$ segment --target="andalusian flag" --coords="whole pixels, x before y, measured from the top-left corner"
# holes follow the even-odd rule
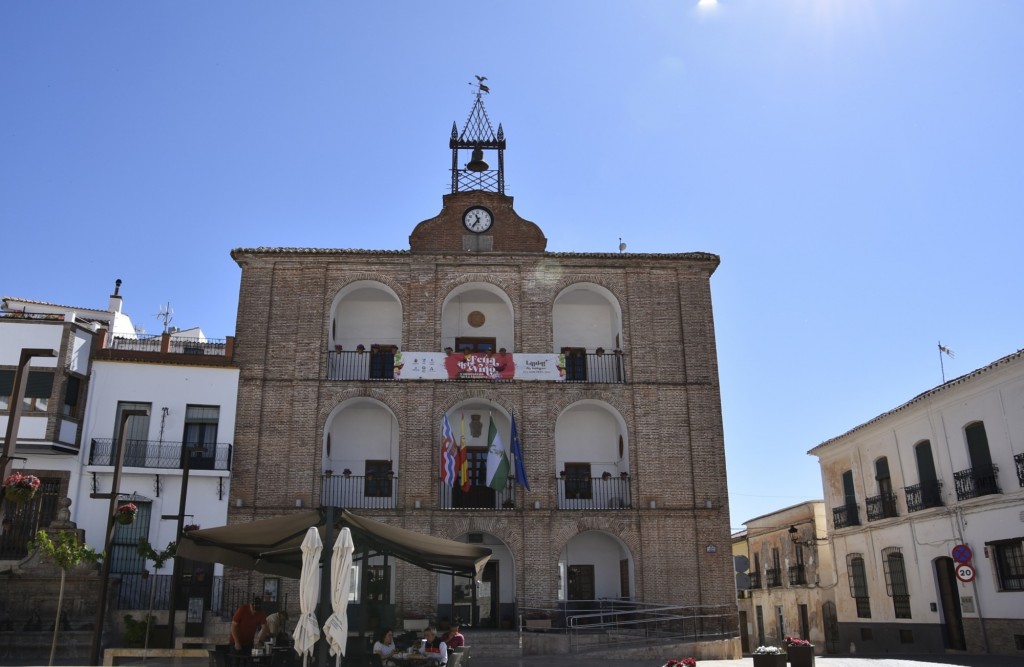
[[[456,461],[458,453],[458,447],[453,434],[447,414],[444,414],[442,419],[441,438],[441,479],[444,484],[450,486],[454,486],[457,477],[456,470]]]
[[[492,416],[489,421],[488,436],[488,452],[486,464],[487,474],[487,486],[500,492],[506,487],[510,468],[508,457]]]
[[[456,466],[459,473],[459,478],[462,492],[469,492],[471,484],[469,476],[468,465],[468,453],[465,438],[465,430],[464,411],[461,416],[460,427],[460,438],[459,449],[456,461]]]

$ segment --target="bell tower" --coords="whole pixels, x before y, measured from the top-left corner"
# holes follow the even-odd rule
[[[420,222],[410,236],[410,250],[414,252],[504,253],[513,252],[545,252],[546,239],[538,226],[518,215],[513,208],[513,198],[505,194],[504,167],[504,152],[506,144],[501,124],[495,132],[484,107],[483,96],[489,92],[485,77],[477,76],[475,100],[461,133],[453,121],[449,145],[452,151],[451,176],[451,192],[443,196],[442,210],[437,216]],[[497,158],[496,170],[490,164]]]
[[[451,193],[455,193],[473,190],[492,192],[504,195],[504,169],[503,156],[506,145],[502,125],[500,123],[496,134],[483,105],[483,95],[489,93],[489,87],[484,83],[487,77],[477,75],[477,90],[474,104],[460,134],[453,120],[450,142],[452,151],[451,184]],[[485,158],[485,151],[497,151],[497,170],[491,169]],[[470,161],[460,168],[459,161],[459,151],[470,151]]]

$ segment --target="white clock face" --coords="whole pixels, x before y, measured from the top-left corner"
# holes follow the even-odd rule
[[[482,207],[473,207],[466,210],[463,217],[464,226],[469,230],[473,232],[480,233],[487,231],[492,226],[493,220],[491,213],[486,209]]]

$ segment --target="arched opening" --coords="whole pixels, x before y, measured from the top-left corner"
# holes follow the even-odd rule
[[[559,600],[564,600],[567,613],[585,611],[599,608],[610,601],[627,601],[632,599],[635,593],[634,576],[634,560],[627,546],[616,536],[603,531],[591,530],[576,535],[569,540],[559,556]]]
[[[399,466],[399,429],[397,419],[388,407],[375,399],[361,397],[348,400],[337,407],[328,418],[324,429],[322,459],[323,481],[321,499],[321,505],[345,508],[393,508],[396,502]]]
[[[622,346],[622,317],[619,302],[608,289],[592,283],[576,283],[562,290],[554,301],[552,315],[552,335],[555,351],[565,356],[566,381],[591,382],[622,382],[621,350]]]
[[[516,580],[514,555],[511,550],[499,537],[483,531],[472,531],[454,538],[458,542],[470,543],[491,549],[492,555],[482,573],[481,578],[476,584],[475,599],[472,578],[438,574],[438,605],[439,625],[443,625],[445,620],[460,619],[463,625],[470,624],[474,627],[511,629],[514,625]]]
[[[476,282],[460,285],[447,295],[442,306],[441,321],[441,348],[461,352],[495,353],[504,348],[510,352],[515,349],[514,328],[514,310],[510,299],[500,288],[489,283]]]
[[[474,398],[456,404],[443,415],[442,422],[447,421],[455,449],[450,457],[454,459],[449,465],[442,459],[441,464],[442,471],[438,478],[440,506],[444,508],[473,509],[515,509],[514,469],[511,447],[511,429],[512,415],[502,407],[482,398]],[[505,474],[493,464],[489,472],[488,465],[492,443],[497,457],[503,451],[507,465]],[[490,437],[492,423],[494,432],[493,444]]]
[[[572,404],[557,417],[555,428],[555,461],[558,491],[558,506],[562,509],[618,509],[631,507],[628,437],[625,421],[615,409],[601,401],[587,399]]]
[[[332,347],[329,353],[328,379],[340,380],[379,379],[393,378],[394,356],[401,346],[402,324],[402,304],[397,294],[390,287],[378,282],[365,280],[351,283],[338,292],[332,304],[328,338]]]

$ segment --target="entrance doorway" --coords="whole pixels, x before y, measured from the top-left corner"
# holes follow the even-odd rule
[[[957,650],[966,650],[966,646],[958,588],[955,572],[955,565],[953,559],[948,557],[941,557],[934,560],[942,618],[943,636],[946,648]]]

